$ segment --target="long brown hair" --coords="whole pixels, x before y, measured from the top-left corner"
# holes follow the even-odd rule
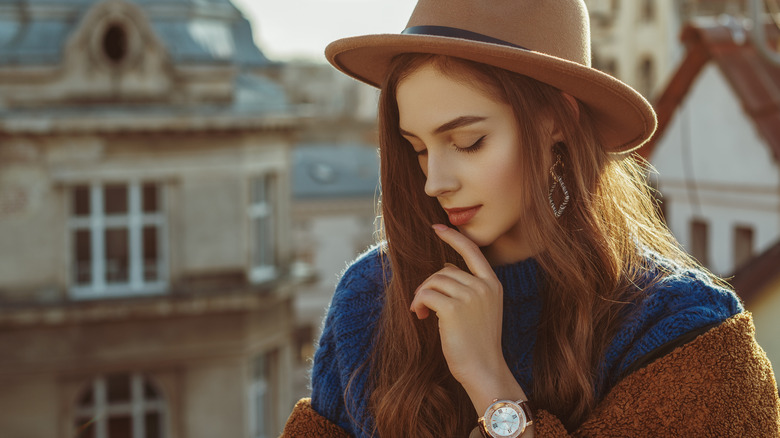
[[[462,258],[429,230],[432,223],[447,223],[447,216],[436,200],[424,193],[425,178],[411,146],[400,134],[396,93],[399,83],[423,65],[431,64],[453,79],[478,88],[491,97],[512,107],[519,126],[519,144],[524,148],[523,167],[518,173],[528,198],[527,224],[531,248],[544,248],[536,257],[544,281],[540,281],[542,308],[533,360],[532,402],[558,416],[572,430],[586,418],[594,406],[600,359],[635,298],[648,283],[648,276],[662,277],[665,273],[650,269],[638,248],[648,248],[685,266],[697,265],[681,249],[658,216],[650,189],[644,182],[646,168],[635,159],[611,156],[601,145],[586,107],[573,108],[559,90],[533,79],[506,70],[456,58],[422,54],[404,54],[395,58],[381,91],[379,107],[382,235],[392,274],[385,290],[385,301],[377,332],[377,343],[365,365],[369,370],[368,391],[369,409],[375,420],[375,432],[382,437],[419,437],[464,436],[476,425],[475,411],[463,387],[451,376],[442,352],[436,317],[418,321],[409,310],[415,288],[447,262],[466,268]],[[563,177],[571,198],[564,214],[556,219],[548,202],[550,163],[537,115],[543,112],[552,118],[566,140],[555,147],[562,156],[565,172]]]

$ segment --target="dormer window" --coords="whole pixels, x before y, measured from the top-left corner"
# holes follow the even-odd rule
[[[142,54],[141,36],[135,24],[123,13],[119,10],[107,12],[95,27],[90,39],[91,51],[95,59],[105,66],[113,70],[125,68],[133,64],[133,60]]]
[[[117,64],[121,63],[126,58],[128,51],[128,41],[127,34],[123,26],[118,23],[112,23],[107,26],[102,38],[102,50],[107,59]]]

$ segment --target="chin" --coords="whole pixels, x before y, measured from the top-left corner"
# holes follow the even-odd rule
[[[467,237],[479,247],[482,248],[489,246],[494,243],[496,239],[491,236],[486,236],[485,234],[479,233],[474,230],[469,231],[467,228],[457,228],[461,233]]]

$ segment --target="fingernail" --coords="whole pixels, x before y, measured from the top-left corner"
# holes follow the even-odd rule
[[[432,227],[437,231],[444,231],[449,229],[450,228],[445,225],[441,224],[433,224]]]

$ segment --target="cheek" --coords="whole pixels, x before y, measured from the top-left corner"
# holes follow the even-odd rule
[[[490,168],[488,175],[493,184],[500,188],[507,193],[517,194],[522,188],[522,170],[519,161],[514,156],[500,160],[496,160]]]
[[[427,170],[427,155],[419,155],[418,154],[417,159],[419,166],[426,178],[428,173]]]

